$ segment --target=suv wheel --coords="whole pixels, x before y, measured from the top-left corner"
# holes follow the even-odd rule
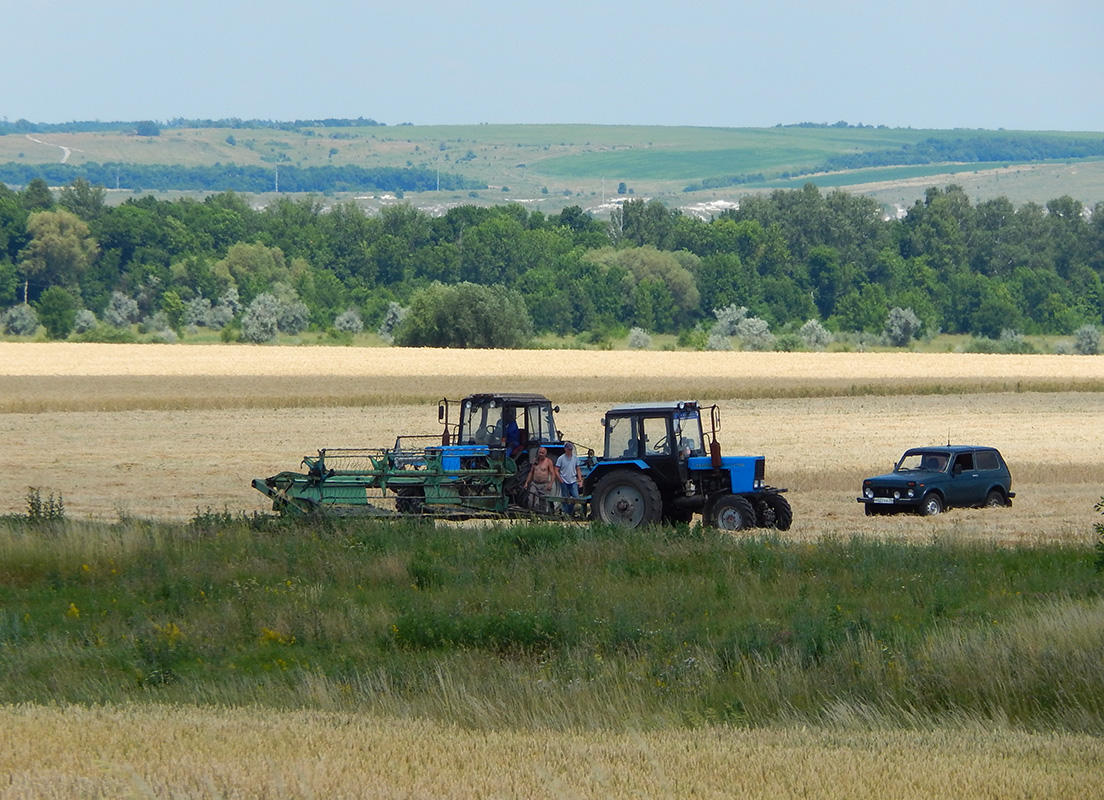
[[[919,507],[919,513],[923,516],[931,516],[940,514],[944,509],[944,505],[941,497],[937,494],[933,492],[926,495]]]
[[[632,528],[659,520],[662,509],[662,499],[654,481],[646,475],[628,470],[617,470],[602,477],[594,488],[592,517],[602,522]]]
[[[987,494],[984,506],[989,508],[998,507],[1004,507],[1008,505],[1007,499],[1001,491],[997,489],[992,489]]]

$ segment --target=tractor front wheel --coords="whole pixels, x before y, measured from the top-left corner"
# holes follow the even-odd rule
[[[746,498],[734,495],[726,495],[713,502],[705,517],[709,524],[721,530],[736,531],[747,530],[756,527],[756,517],[755,512],[751,504]]]
[[[793,512],[786,498],[780,494],[766,494],[762,499],[762,503],[767,507],[768,511],[759,522],[761,523],[769,520],[769,524],[759,526],[763,527],[774,528],[780,531],[786,531],[790,529],[793,519]]]
[[[595,519],[605,523],[631,528],[659,521],[662,509],[662,499],[654,481],[641,473],[625,470],[618,470],[601,477],[593,491],[592,515]]]

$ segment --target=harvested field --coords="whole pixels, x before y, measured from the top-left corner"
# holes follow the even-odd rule
[[[789,488],[795,512],[794,537],[865,532],[907,537],[974,536],[1009,542],[1029,542],[1042,538],[1084,542],[1091,533],[1092,506],[1104,487],[1104,438],[1097,435],[1104,410],[1104,357],[883,353],[800,353],[548,351],[456,351],[398,349],[0,343],[0,441],[10,465],[0,475],[0,513],[20,513],[29,487],[63,496],[69,515],[107,519],[123,516],[187,519],[198,510],[266,511],[268,501],[249,487],[250,479],[297,467],[301,457],[322,447],[389,446],[399,434],[437,432],[435,400],[483,390],[507,389],[543,392],[561,406],[560,425],[570,438],[600,448],[600,413],[616,401],[695,398],[721,404],[723,450],[766,455],[769,482]],[[953,511],[933,521],[908,517],[866,520],[855,498],[862,476],[885,471],[906,446],[948,441],[997,445],[1010,461],[1018,497],[1011,510]]]

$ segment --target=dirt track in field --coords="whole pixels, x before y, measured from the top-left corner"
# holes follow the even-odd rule
[[[626,399],[698,397],[722,406],[721,442],[725,452],[764,454],[769,482],[788,488],[795,511],[794,537],[880,533],[903,537],[964,536],[1018,542],[1057,538],[1084,543],[1091,535],[1094,502],[1104,493],[1104,393],[1091,390],[1104,376],[1104,358],[878,354],[622,353],[565,351],[512,352],[155,346],[0,344],[0,444],[7,466],[0,473],[0,513],[22,513],[29,486],[64,497],[68,515],[112,519],[122,516],[187,519],[199,510],[266,511],[268,500],[248,486],[251,479],[298,467],[301,457],[323,447],[387,447],[399,434],[438,433],[436,398],[492,388],[540,391],[560,404],[559,424],[568,437],[600,449],[599,419],[604,408]],[[1006,454],[1019,496],[1011,510],[953,511],[934,521],[908,517],[866,520],[855,498],[862,476],[884,471],[906,446],[946,442],[994,444]],[[672,379],[679,369],[688,380]]]

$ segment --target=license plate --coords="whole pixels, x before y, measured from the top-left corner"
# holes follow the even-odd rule
[[[891,504],[895,501],[893,498],[885,497],[877,497],[872,500],[876,504]]]

